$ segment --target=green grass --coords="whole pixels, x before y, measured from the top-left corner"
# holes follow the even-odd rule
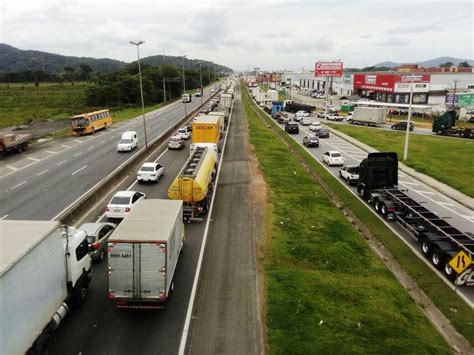
[[[69,82],[62,85],[52,83],[42,84],[37,88],[32,84],[4,84],[0,85],[0,128],[3,128],[16,125],[27,124],[47,119],[59,120],[68,118],[74,113],[82,111],[87,111],[87,107],[84,107],[86,83],[80,82],[72,86]]]
[[[416,134],[410,134],[409,142],[408,161],[405,163],[419,172],[426,174],[458,190],[471,197],[474,197],[474,187],[472,180],[474,173],[473,156],[474,158],[474,141],[469,140],[453,139],[442,137],[420,135]],[[346,125],[340,125],[328,124],[333,128],[338,130],[380,151],[396,151],[400,160],[403,156],[405,137],[405,132],[397,132],[377,130],[363,127],[358,127]]]
[[[242,95],[251,139],[267,185],[269,194],[267,241],[263,248],[266,291],[268,340],[271,353],[282,354],[294,353],[309,354],[344,353],[449,353],[450,348],[390,272],[369,248],[363,238],[349,223],[340,211],[332,204],[324,191],[309,175],[298,161],[267,126],[276,125],[266,117],[264,122],[259,118],[266,116],[255,109],[246,91]]]

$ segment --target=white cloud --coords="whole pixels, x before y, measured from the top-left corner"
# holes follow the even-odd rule
[[[135,60],[136,51],[127,41],[141,39],[147,42],[139,49],[142,56],[162,54],[181,55],[213,61],[239,70],[254,66],[269,69],[312,67],[316,59],[342,59],[347,67],[366,66],[388,60],[403,62],[424,60],[445,55],[473,59],[473,3],[468,0],[363,0],[359,1],[341,0],[291,0],[237,1],[233,0],[171,1],[136,0],[132,2],[123,0],[37,0],[23,3],[16,0],[3,0],[0,10],[0,41],[24,49],[32,49],[77,56],[106,57],[128,61]]]

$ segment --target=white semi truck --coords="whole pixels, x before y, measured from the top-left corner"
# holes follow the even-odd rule
[[[0,220],[0,354],[46,354],[53,340],[53,332],[59,325],[71,308],[80,305],[85,299],[92,274],[88,243],[85,232],[71,227],[61,226],[60,222],[54,221]]]
[[[350,123],[368,126],[376,126],[384,124],[386,121],[386,108],[364,107],[355,107],[352,117],[351,117],[346,120]]]
[[[148,199],[139,201],[134,209],[127,215],[114,232],[109,239],[108,274],[108,298],[119,308],[146,309],[163,308],[164,303],[172,292],[174,287],[174,274],[185,237],[183,221],[183,201],[173,200]]]

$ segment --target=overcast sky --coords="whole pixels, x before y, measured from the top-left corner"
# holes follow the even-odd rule
[[[311,69],[317,60],[342,60],[345,67],[362,67],[389,60],[399,62],[421,61],[442,56],[450,56],[468,59],[474,59],[473,48],[473,0],[346,0],[280,1],[276,0],[250,1],[211,1],[205,0],[183,1],[136,0],[122,1],[98,0],[0,0],[0,41],[21,49],[31,49],[74,56],[106,57],[126,61],[135,60],[136,50],[127,42],[140,39],[147,42],[139,48],[143,57],[158,54],[185,55],[189,58],[206,59],[241,71],[257,66],[263,69]]]

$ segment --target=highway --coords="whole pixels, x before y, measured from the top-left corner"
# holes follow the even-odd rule
[[[240,122],[230,124],[229,141],[225,149],[220,174],[213,213],[208,215],[210,225],[195,306],[188,327],[189,335],[186,353],[230,353],[260,354],[262,345],[258,314],[256,285],[255,228],[249,224],[243,230],[238,217],[249,218],[251,212],[249,186],[250,182],[246,168],[246,154],[241,148],[245,145],[241,109],[239,115]],[[107,299],[107,259],[94,265],[94,273],[87,300],[81,309],[70,313],[57,332],[52,354],[93,354],[97,353],[124,354],[177,354],[183,340],[182,335],[195,276],[207,221],[185,225],[186,235],[185,245],[176,269],[173,293],[163,310],[130,310],[116,309]],[[168,188],[188,157],[189,140],[183,151],[160,150],[154,158],[165,167],[165,174],[158,184],[139,184],[134,182],[134,176],[120,188],[145,192],[148,198],[167,198]],[[232,206],[227,203],[230,196],[240,201],[237,218],[232,218]],[[92,211],[87,220],[94,221],[97,211]],[[235,172],[236,164],[240,173]],[[99,206],[99,210],[103,210],[104,206]]]
[[[7,219],[17,219],[50,220],[126,160],[145,146],[142,115],[133,119],[116,124],[93,135],[78,137],[69,137],[56,140],[43,149],[13,155],[0,162],[0,218]],[[152,112],[146,114],[146,120],[148,143],[184,117],[184,104],[178,101]],[[122,133],[127,130],[136,130],[138,135],[138,148],[130,153],[117,153],[116,147]],[[187,113],[197,107],[201,102],[200,98],[193,98],[192,102],[187,105]],[[211,89],[207,88],[204,92],[204,99],[208,97]]]
[[[433,211],[442,217],[448,219],[449,223],[464,232],[470,232],[474,231],[474,215],[473,211],[440,193],[436,190],[415,179],[399,170],[399,187],[407,191],[407,194],[418,202],[422,202],[427,208]],[[306,148],[302,143],[303,137],[308,134],[313,134],[308,128],[300,125],[300,134],[291,134],[291,137],[308,151],[325,168],[334,176],[339,178],[339,171],[340,167],[329,167],[323,163],[322,154],[327,151],[334,150],[341,152],[345,160],[345,165],[358,165],[362,159],[368,156],[366,152],[343,139],[331,133],[328,139],[321,138],[319,148]],[[404,241],[412,247],[421,259],[425,260],[434,272],[437,272],[443,280],[446,280],[439,271],[434,269],[429,261],[424,258],[419,250],[419,245],[411,235],[406,230],[396,223],[390,222],[386,222],[402,237]],[[464,295],[466,302],[473,306],[474,304],[474,288],[465,288],[458,288],[457,292]],[[354,195],[358,196],[355,186],[348,186],[347,183],[341,180],[342,184],[352,191]],[[283,130],[285,125],[279,125]],[[312,116],[310,118],[314,120]]]

